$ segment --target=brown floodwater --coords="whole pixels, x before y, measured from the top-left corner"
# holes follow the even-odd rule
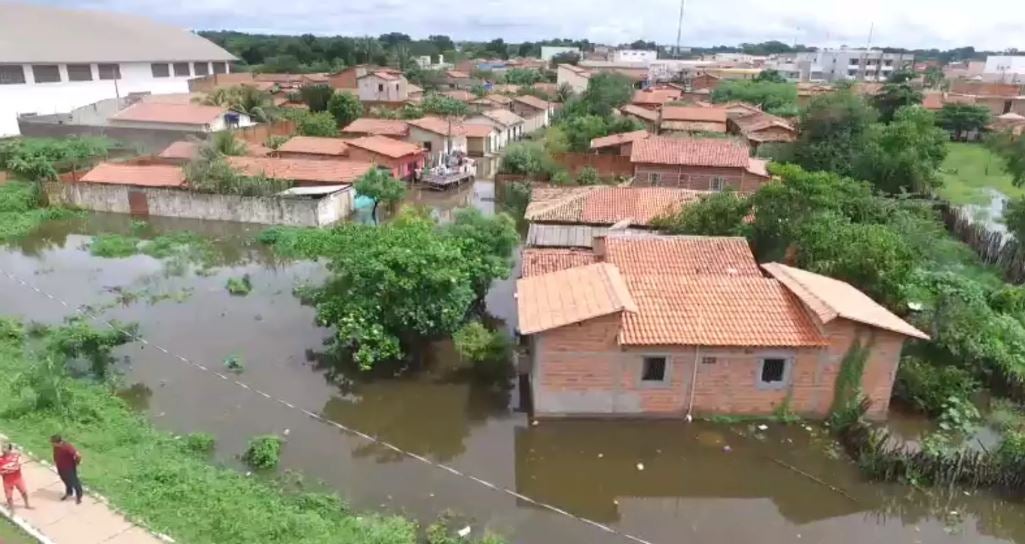
[[[143,256],[116,259],[94,258],[83,248],[92,233],[129,232],[140,227],[123,215],[92,215],[85,218],[51,223],[20,243],[0,248],[0,268],[73,305],[89,305],[110,318],[136,322],[151,345],[132,344],[117,350],[123,360],[124,397],[161,428],[177,433],[205,431],[216,435],[219,459],[235,465],[250,436],[269,433],[287,434],[281,469],[293,470],[344,495],[355,507],[404,513],[428,521],[448,511],[471,518],[475,535],[486,527],[521,543],[623,543],[624,538],[412,459],[304,415],[304,409],[521,494],[657,544],[701,542],[955,543],[964,542],[1025,542],[1025,508],[1019,500],[957,490],[930,491],[866,482],[817,426],[725,425],[700,422],[625,420],[544,420],[534,427],[519,410],[517,389],[492,387],[462,378],[452,368],[455,357],[449,344],[440,342],[421,354],[425,369],[395,377],[375,377],[352,372],[333,358],[325,346],[332,332],[314,325],[314,310],[301,304],[291,291],[298,284],[321,281],[327,275],[321,263],[281,261],[253,240],[261,227],[152,218],[146,227],[154,233],[189,229],[215,239],[219,266],[205,272]],[[0,312],[50,323],[70,313],[61,305],[0,275]],[[454,193],[413,195],[440,220],[448,220],[454,208],[471,205],[490,213],[494,208],[490,183],[480,182]],[[294,410],[154,349],[154,344],[218,370],[231,354],[244,361],[239,380],[296,406]],[[513,280],[498,281],[487,297],[487,312],[511,329],[514,325]],[[226,280],[248,273],[254,290],[246,297],[228,295]],[[899,414],[892,427],[911,439],[921,433],[921,421]]]

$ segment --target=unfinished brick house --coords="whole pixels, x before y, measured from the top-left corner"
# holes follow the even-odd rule
[[[728,125],[728,131],[733,134],[739,135],[745,138],[749,146],[754,149],[764,143],[783,143],[796,141],[798,134],[796,128],[783,118],[759,111],[729,114]]]
[[[590,150],[597,154],[602,154],[619,155],[627,157],[631,154],[633,142],[639,140],[648,138],[652,134],[645,130],[638,130],[624,133],[619,133],[592,139],[590,143]]]
[[[885,418],[904,340],[928,337],[845,282],[772,262],[759,268],[743,238],[664,236],[633,233],[596,237],[590,258],[553,258],[550,268],[527,270],[517,284],[518,330],[528,341],[533,411],[540,416],[613,415],[679,417],[689,414],[770,414],[783,403],[803,416],[822,417],[828,415],[841,362],[855,341],[869,350],[861,387],[870,403],[869,417]]]
[[[744,193],[752,193],[772,179],[767,170],[767,161],[750,157],[748,148],[744,143],[730,139],[714,139],[670,138],[654,136],[633,142],[630,159],[634,166],[634,186],[671,187],[699,190],[721,191],[728,188]]]

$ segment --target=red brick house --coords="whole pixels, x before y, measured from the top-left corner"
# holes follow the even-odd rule
[[[425,160],[425,153],[421,147],[411,143],[382,136],[369,136],[346,141],[348,148],[348,156],[351,160],[374,163],[379,167],[387,166],[397,179],[411,179],[416,169],[423,168]]]
[[[729,139],[707,139],[671,138],[654,136],[633,142],[630,158],[634,166],[634,186],[675,187],[696,190],[720,191],[728,187],[743,193],[752,193],[772,178],[766,170],[766,160],[750,158],[748,147],[741,142]]]
[[[692,78],[690,82],[690,86],[692,90],[713,90],[720,84],[720,77],[707,73],[702,73]]]
[[[795,127],[783,118],[760,111],[755,112],[741,113],[729,116],[728,125],[728,132],[745,137],[751,149],[755,149],[763,143],[782,143],[796,141],[798,133]]]
[[[841,362],[855,340],[869,350],[861,387],[870,403],[868,416],[885,418],[904,340],[927,336],[844,282],[775,263],[758,266],[743,238],[609,234],[595,239],[589,263],[582,251],[568,257],[566,250],[554,250],[548,269],[530,268],[517,283],[518,332],[527,338],[530,351],[530,379],[534,413],[544,416],[622,415],[676,417],[692,414],[770,414],[784,402],[797,414],[821,418],[828,415]]]
[[[590,150],[597,154],[606,154],[626,156],[630,156],[634,142],[648,138],[652,134],[645,130],[639,130],[630,132],[614,134],[608,136],[592,139],[590,143]]]

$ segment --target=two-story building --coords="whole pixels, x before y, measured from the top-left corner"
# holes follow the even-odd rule
[[[17,118],[21,115],[63,113],[85,105],[138,93],[188,93],[190,78],[228,72],[235,57],[211,42],[191,32],[135,15],[79,9],[66,9],[40,4],[4,3],[0,10],[0,137],[19,134]]]
[[[396,102],[406,102],[409,98],[408,82],[404,76],[391,71],[379,70],[367,73],[357,78],[357,93],[361,102],[373,103]]]
[[[448,119],[432,116],[407,121],[410,131],[404,140],[418,145],[424,149],[427,166],[435,166],[443,163],[446,156],[456,152],[467,153],[467,139],[465,130],[460,122],[454,119]]]
[[[554,110],[552,103],[531,95],[523,95],[513,97],[510,106],[511,111],[524,119],[524,132],[530,133],[548,126],[550,121],[550,117]]]

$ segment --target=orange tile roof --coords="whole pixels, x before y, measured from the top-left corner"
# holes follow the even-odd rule
[[[637,304],[638,312],[624,314],[619,339],[620,344],[657,346],[674,345],[766,347],[821,346],[828,343],[796,297],[779,282],[761,277],[691,276],[678,276],[663,274],[626,274],[626,283]]]
[[[531,334],[560,327],[594,318],[621,312],[635,312],[637,307],[616,267],[607,263],[597,263],[517,280],[517,302],[519,322],[518,328],[522,334]]]
[[[552,105],[547,101],[531,95],[522,95],[520,96],[516,96],[511,99],[514,101],[524,104],[541,111],[547,111]]]
[[[768,170],[768,159],[749,158],[749,165],[747,169],[748,172],[757,176],[770,177],[770,174]]]
[[[597,149],[607,147],[620,145],[649,137],[651,134],[644,129],[635,131],[615,134],[603,137],[596,138],[591,140],[590,145],[590,149]]]
[[[360,138],[346,141],[350,146],[357,147],[381,155],[393,158],[398,158],[410,155],[418,154],[422,152],[420,146],[411,143],[382,136],[368,136]]]
[[[885,308],[857,289],[845,282],[803,270],[776,263],[769,263],[762,266],[773,278],[780,281],[808,306],[824,325],[838,317],[862,323],[911,337],[929,340],[928,335],[909,324]]]
[[[196,142],[184,141],[176,141],[172,143],[158,154],[158,157],[172,159],[184,159],[188,160],[193,158],[198,150],[199,144]]]
[[[922,104],[925,109],[938,110],[943,108],[943,97],[941,92],[930,92],[924,94]]]
[[[669,106],[662,107],[662,119],[666,121],[698,121],[705,122],[726,123],[727,119],[727,108],[709,107]]]
[[[345,183],[352,183],[372,168],[373,164],[366,162],[339,160],[293,159],[253,157],[228,157],[229,164],[238,171],[250,176],[265,176],[269,178],[303,182],[332,184]]]
[[[795,138],[797,132],[793,125],[782,118],[777,116],[762,112],[750,112],[742,115],[737,115],[731,116],[731,120],[745,135],[772,127],[777,127],[782,128],[794,134]]]
[[[346,154],[347,148],[346,141],[339,138],[304,136],[294,136],[277,148],[279,152],[301,153],[306,154],[333,156],[342,156]]]
[[[110,117],[111,120],[141,122],[196,125],[204,125],[212,123],[225,114],[227,110],[223,107],[194,104],[151,102],[142,101],[132,105],[118,112]]]
[[[648,226],[654,218],[676,210],[687,203],[696,201],[708,192],[674,188],[593,186],[570,188],[541,188],[533,190],[525,215],[526,220],[533,222],[573,223],[593,225],[612,225],[628,219],[632,225]]]
[[[512,102],[512,98],[504,95],[498,94],[488,94],[483,98],[499,105],[507,105]]]
[[[632,104],[628,104],[621,107],[620,111],[624,114],[632,115],[644,119],[644,120],[654,122],[658,120],[658,113],[654,111]]]
[[[480,114],[505,126],[510,126],[522,123],[525,121],[522,117],[509,110],[501,109],[491,109],[483,112]]]
[[[747,168],[749,164],[749,151],[746,145],[730,139],[706,139],[652,137],[633,143],[630,162],[639,163],[717,167],[732,167]]]
[[[496,129],[490,125],[478,123],[464,123],[462,126],[467,136],[475,138],[484,138],[489,137],[492,133],[496,132]]]
[[[342,129],[343,133],[351,133],[366,134],[388,136],[404,136],[408,134],[408,125],[406,121],[398,120],[380,119],[363,117],[357,119]]]
[[[596,257],[592,250],[552,248],[527,248],[522,251],[521,268],[523,277],[530,277],[595,263]]]
[[[460,123],[454,120],[450,122],[448,120],[433,116],[427,116],[422,118],[408,121],[410,125],[436,134],[457,136],[466,134]]]
[[[357,79],[361,79],[368,76],[374,76],[389,81],[393,81],[401,78],[397,75],[388,71],[377,70],[379,71],[370,72]]]
[[[127,185],[154,187],[181,187],[186,181],[181,167],[169,165],[136,165],[101,162],[80,178],[79,182]]]
[[[647,89],[635,91],[631,102],[634,104],[640,104],[661,105],[667,102],[679,99],[682,95],[681,91],[677,89]]]
[[[456,70],[446,70],[446,74],[449,78],[456,79],[470,79],[470,75],[464,72]]]
[[[611,233],[605,239],[605,252],[607,261],[617,265],[625,275],[648,274],[653,273],[682,276],[763,277],[745,238],[739,237],[666,236],[651,234],[618,235]]]

